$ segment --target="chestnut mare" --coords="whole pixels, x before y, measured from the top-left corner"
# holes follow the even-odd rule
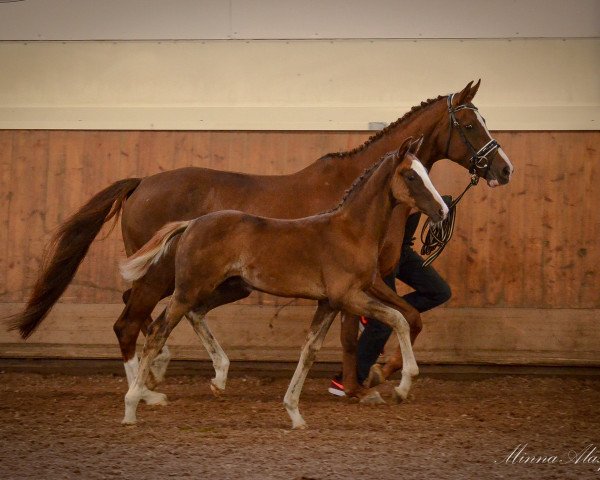
[[[67,287],[103,224],[122,212],[122,231],[127,255],[131,255],[147,242],[158,229],[171,221],[188,220],[217,210],[232,209],[275,218],[298,218],[317,213],[333,206],[360,173],[375,162],[386,152],[395,150],[404,138],[423,133],[427,140],[420,152],[421,160],[428,171],[437,160],[447,158],[485,179],[490,187],[508,183],[513,167],[500,147],[492,138],[476,108],[471,103],[479,87],[471,81],[461,92],[424,102],[352,151],[327,155],[295,174],[279,176],[260,176],[190,167],[161,173],[142,179],[134,178],[121,180],[101,191],[61,226],[54,238],[56,246],[34,287],[25,311],[11,319],[13,328],[18,328],[23,338],[27,338],[42,321]],[[126,305],[114,326],[125,364],[134,360],[137,336],[151,321],[150,315],[158,301],[174,292],[174,266],[172,256],[166,255],[158,267],[123,295]],[[408,209],[397,208],[392,217],[390,229],[380,255],[381,272],[384,276],[390,273],[399,260],[404,227]],[[342,340],[344,347],[344,381],[348,395],[361,394],[353,368],[358,322],[353,318],[343,322]],[[207,302],[212,308],[247,296],[250,292],[244,284],[234,279],[223,282]],[[415,339],[421,329],[420,316],[407,302],[403,312],[411,327],[411,340]],[[155,362],[151,389],[164,375],[169,356],[166,346]],[[216,367],[227,369],[228,361],[218,346],[219,356],[212,356]],[[150,395],[145,401],[153,402]]]
[[[139,282],[168,250],[172,250],[175,257],[175,289],[165,312],[150,325],[136,377],[125,397],[125,424],[135,423],[137,405],[144,395],[152,361],[164,345],[171,331],[185,314],[196,329],[208,311],[207,302],[219,286],[228,279],[234,277],[251,289],[285,297],[299,297],[317,300],[318,306],[295,373],[285,396],[284,403],[295,429],[306,426],[298,408],[299,397],[306,376],[333,320],[339,310],[379,319],[394,329],[401,347],[403,360],[402,381],[396,389],[397,395],[404,400],[408,394],[413,376],[419,372],[412,350],[408,323],[399,312],[382,302],[394,295],[379,276],[378,257],[394,207],[399,203],[408,208],[417,207],[438,223],[446,217],[449,209],[431,183],[424,167],[414,155],[422,143],[422,138],[412,143],[409,137],[398,150],[386,155],[358,178],[337,207],[328,212],[294,220],[271,219],[231,210],[214,212],[192,220],[169,223],[123,264],[121,270],[126,280]],[[177,235],[181,235],[176,248],[170,248]],[[393,303],[401,303],[398,296]]]

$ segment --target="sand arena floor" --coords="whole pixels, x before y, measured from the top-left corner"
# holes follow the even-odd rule
[[[0,479],[119,478],[135,479],[176,478],[215,479],[454,479],[463,478],[600,479],[600,451],[591,452],[591,445],[600,447],[600,379],[505,376],[473,381],[421,378],[415,383],[410,400],[404,404],[369,407],[335,398],[327,394],[328,379],[307,379],[300,408],[310,428],[304,431],[292,431],[282,403],[288,380],[250,377],[229,379],[227,395],[218,399],[211,396],[207,377],[173,376],[160,389],[169,395],[170,405],[163,407],[139,406],[137,427],[120,426],[126,382],[121,376],[107,375],[78,376],[50,374],[2,373],[0,377]],[[547,457],[548,463],[524,463],[524,457]],[[390,384],[382,387],[384,397],[391,398]],[[520,444],[524,449],[508,457]]]

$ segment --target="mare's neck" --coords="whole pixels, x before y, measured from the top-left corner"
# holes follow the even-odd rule
[[[426,137],[419,152],[419,158],[428,171],[436,161],[444,158],[445,152],[441,151],[440,145],[447,140],[439,138],[446,126],[447,119],[445,115],[445,100],[443,98],[413,113],[410,117],[394,126],[389,130],[363,147],[342,156],[330,155],[323,157],[307,168],[316,172],[320,180],[332,186],[337,185],[346,188],[367,168],[377,161],[385,154],[398,148],[406,138],[411,136],[415,138],[422,134]]]

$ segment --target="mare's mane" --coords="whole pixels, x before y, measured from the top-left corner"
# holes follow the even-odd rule
[[[361,175],[357,177],[347,190],[345,192],[341,200],[335,207],[319,213],[320,214],[334,213],[340,209],[347,202],[350,197],[364,185],[377,169],[384,161],[398,154],[398,151],[386,153],[382,158],[363,171]]]
[[[358,153],[374,142],[387,135],[389,132],[408,120],[418,112],[432,105],[441,99],[447,97],[447,95],[441,95],[436,98],[421,102],[421,104],[413,107],[401,117],[386,127],[370,137],[361,145],[351,150],[341,152],[329,153],[321,158],[330,157],[344,157]]]

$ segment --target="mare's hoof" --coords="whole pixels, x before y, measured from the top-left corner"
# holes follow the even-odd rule
[[[123,426],[127,427],[131,427],[136,426],[136,422],[137,423],[135,419],[128,419],[124,418],[121,423]]]
[[[363,397],[361,398],[359,403],[363,404],[374,405],[386,404],[385,400],[381,397],[380,393],[376,390],[372,390],[374,391],[368,393]]]
[[[381,366],[376,363],[370,369],[368,378],[365,382],[365,386],[369,388],[382,384],[385,380],[384,374]]]

